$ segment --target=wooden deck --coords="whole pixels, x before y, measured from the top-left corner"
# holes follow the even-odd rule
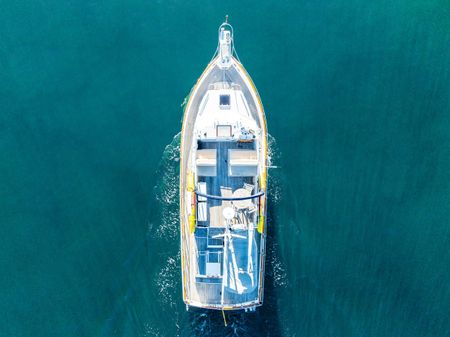
[[[198,177],[198,182],[205,182],[207,187],[207,194],[211,195],[231,197],[233,192],[239,188],[243,187],[244,183],[255,184],[253,177],[230,177],[228,174],[228,149],[253,149],[254,145],[253,143],[241,143],[225,141],[221,142],[200,142],[198,149],[217,149],[217,176],[213,177]],[[212,200],[212,199],[207,202],[208,210],[208,223],[203,223],[200,225],[215,227],[224,227],[222,211],[226,207],[233,206],[231,201]]]
[[[191,298],[195,301],[207,304],[215,304],[232,305],[258,300],[258,277],[260,235],[256,230],[256,218],[257,212],[250,213],[245,210],[237,210],[236,217],[232,222],[244,225],[243,229],[232,232],[246,238],[233,238],[230,246],[225,245],[223,238],[214,239],[213,236],[224,233],[226,224],[222,213],[225,207],[232,207],[234,202],[209,199],[207,201],[208,220],[198,222],[195,234],[191,240],[191,247],[196,247],[197,254],[191,254],[190,266],[196,268],[196,272],[191,273],[190,282]],[[216,141],[212,142],[199,142],[198,149],[217,149],[217,175],[213,177],[198,177],[198,182],[205,182],[207,187],[206,194],[231,197],[234,191],[245,186],[243,184],[255,185],[255,177],[232,177],[228,175],[228,149],[254,149],[254,143],[239,143],[235,141]],[[205,270],[206,256],[215,256],[220,255],[222,277],[217,278],[199,277]],[[250,275],[247,270],[250,262],[253,262]],[[252,252],[251,261],[248,261],[248,251]],[[223,256],[228,256],[227,262],[223,264]],[[251,202],[257,207],[257,198]],[[235,266],[231,256],[235,256]],[[239,271],[236,274],[236,265]]]

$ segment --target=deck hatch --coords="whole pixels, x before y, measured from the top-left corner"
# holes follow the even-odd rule
[[[217,133],[217,137],[223,138],[227,138],[232,137],[232,126],[230,125],[217,125],[216,129]]]
[[[257,151],[255,150],[231,149],[229,149],[228,159],[229,169],[229,176],[256,176],[258,173],[258,166]]]
[[[196,158],[197,174],[201,176],[216,176],[217,156],[216,149],[202,149],[197,151]]]
[[[230,104],[230,95],[220,95],[219,102],[221,108],[224,109],[229,108]]]

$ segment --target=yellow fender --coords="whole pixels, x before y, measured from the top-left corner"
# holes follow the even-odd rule
[[[195,205],[194,207],[193,205],[191,214],[189,216],[189,225],[190,233],[194,233],[196,228],[196,222]]]
[[[191,210],[188,220],[189,218],[189,225],[190,233],[194,233],[196,228],[196,200],[195,202],[196,196],[194,192],[192,192],[191,205]]]
[[[190,171],[187,175],[187,191],[192,192],[194,192],[195,188],[195,178],[194,173]]]
[[[265,219],[264,215],[260,215],[258,223],[257,230],[260,234],[263,234],[264,230],[264,219]]]
[[[260,189],[265,190],[267,185],[267,177],[266,170],[264,170],[260,176],[259,182],[260,188]]]

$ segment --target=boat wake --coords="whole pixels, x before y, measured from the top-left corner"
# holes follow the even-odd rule
[[[149,235],[154,243],[154,247],[165,247],[158,252],[154,251],[149,252],[149,255],[157,255],[159,259],[165,261],[156,272],[154,278],[153,283],[158,291],[158,300],[161,313],[164,317],[164,312],[170,313],[171,318],[170,323],[175,324],[176,330],[176,335],[180,335],[181,328],[179,323],[181,310],[177,308],[181,302],[181,273],[180,269],[181,261],[179,247],[179,164],[181,132],[174,136],[172,140],[165,148],[160,161],[155,177],[157,182],[153,189],[157,205],[158,213],[152,216],[153,221],[149,226]],[[149,246],[149,250],[156,249]]]
[[[265,300],[264,305],[253,314],[241,312],[226,312],[227,326],[225,328],[221,312],[192,308],[186,312],[181,293],[181,270],[179,232],[179,173],[180,133],[177,133],[165,148],[155,175],[154,197],[149,218],[146,240],[132,254],[126,265],[129,274],[134,276],[133,286],[125,287],[123,294],[106,320],[101,335],[106,336],[112,335],[114,331],[128,331],[130,335],[137,334],[145,336],[256,336],[261,335],[261,329],[264,325],[264,331],[271,331],[270,335],[279,335],[280,329],[277,323],[277,312],[276,289],[287,285],[285,269],[278,253],[278,246],[275,227],[279,225],[277,221],[276,208],[282,197],[279,169],[270,169],[269,174],[269,205],[275,206],[268,212],[268,243],[267,248]],[[279,165],[281,155],[274,138],[269,135],[269,143],[270,165]],[[161,318],[159,325],[151,324],[156,314]],[[162,317],[171,317],[166,320]]]
[[[161,218],[156,228],[149,228],[150,230],[154,230],[154,234],[156,237],[175,240],[178,236],[179,230],[179,215],[178,211],[179,195],[179,169],[181,132],[174,136],[172,142],[166,146],[164,151],[156,173],[157,183],[154,188],[156,199],[159,204],[160,214]]]
[[[268,173],[268,190],[269,202],[273,204],[277,204],[281,199],[282,195],[281,190],[281,184],[279,171],[280,167],[279,167],[282,155],[278,146],[275,138],[269,134],[268,137],[268,156],[269,160],[268,164],[269,168]]]
[[[268,184],[269,207],[267,223],[268,233],[267,249],[268,251],[266,265],[266,277],[271,278],[274,287],[287,287],[288,284],[287,279],[286,269],[278,253],[278,248],[279,244],[276,236],[276,232],[281,225],[282,228],[283,224],[279,221],[278,222],[277,206],[282,199],[282,189],[283,183],[280,168],[282,154],[278,146],[275,138],[269,134],[268,139],[269,163]]]
[[[159,272],[157,276],[155,281],[156,285],[159,290],[159,300],[162,305],[169,306],[173,308],[176,304],[174,296],[178,293],[178,286],[180,286],[180,283],[173,279],[180,276],[178,270],[180,262],[180,255],[179,253],[174,257],[168,257],[165,263]]]
[[[154,251],[150,253],[166,260],[155,274],[154,283],[159,292],[158,301],[161,307],[162,316],[165,312],[171,314],[171,320],[166,323],[171,325],[170,330],[176,329],[174,335],[183,336],[213,336],[219,332],[221,336],[251,336],[258,335],[259,326],[255,321],[254,315],[241,312],[235,313],[227,313],[227,327],[224,327],[223,319],[220,312],[192,308],[187,313],[181,299],[181,282],[179,240],[179,176],[180,132],[173,137],[170,144],[166,146],[159,165],[156,176],[157,183],[154,188],[155,196],[159,212],[158,216],[152,217],[154,221],[149,224],[149,235],[158,247],[165,246],[164,251],[158,252]],[[270,230],[271,226],[277,226],[276,206],[282,198],[279,169],[274,168],[269,170],[269,204],[272,210],[269,211],[268,224],[269,228],[268,251],[266,265],[266,278],[270,278],[271,286],[266,288],[266,299],[263,309],[257,309],[256,316],[256,322],[267,321],[264,312],[275,312],[275,300],[270,293],[274,288],[287,286],[287,279],[285,269],[278,253],[278,244],[276,240],[275,230]],[[281,155],[274,137],[269,135],[269,166],[279,165]],[[158,332],[153,328],[147,327],[146,331],[152,336],[159,336]],[[271,330],[276,331],[275,324],[274,322]]]

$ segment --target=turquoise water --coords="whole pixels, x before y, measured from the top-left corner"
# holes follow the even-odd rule
[[[377,336],[433,337],[450,335],[450,5],[447,1],[364,1],[360,0],[228,2],[168,1],[2,1],[0,8],[0,229],[0,336]],[[227,314],[228,326],[224,327],[221,313],[198,310],[186,311],[181,299],[177,196],[178,148],[182,114],[181,103],[212,56],[216,45],[216,29],[227,13],[234,27],[238,54],[256,83],[266,109],[274,165],[280,166],[270,171],[269,235],[265,303],[255,314]]]

